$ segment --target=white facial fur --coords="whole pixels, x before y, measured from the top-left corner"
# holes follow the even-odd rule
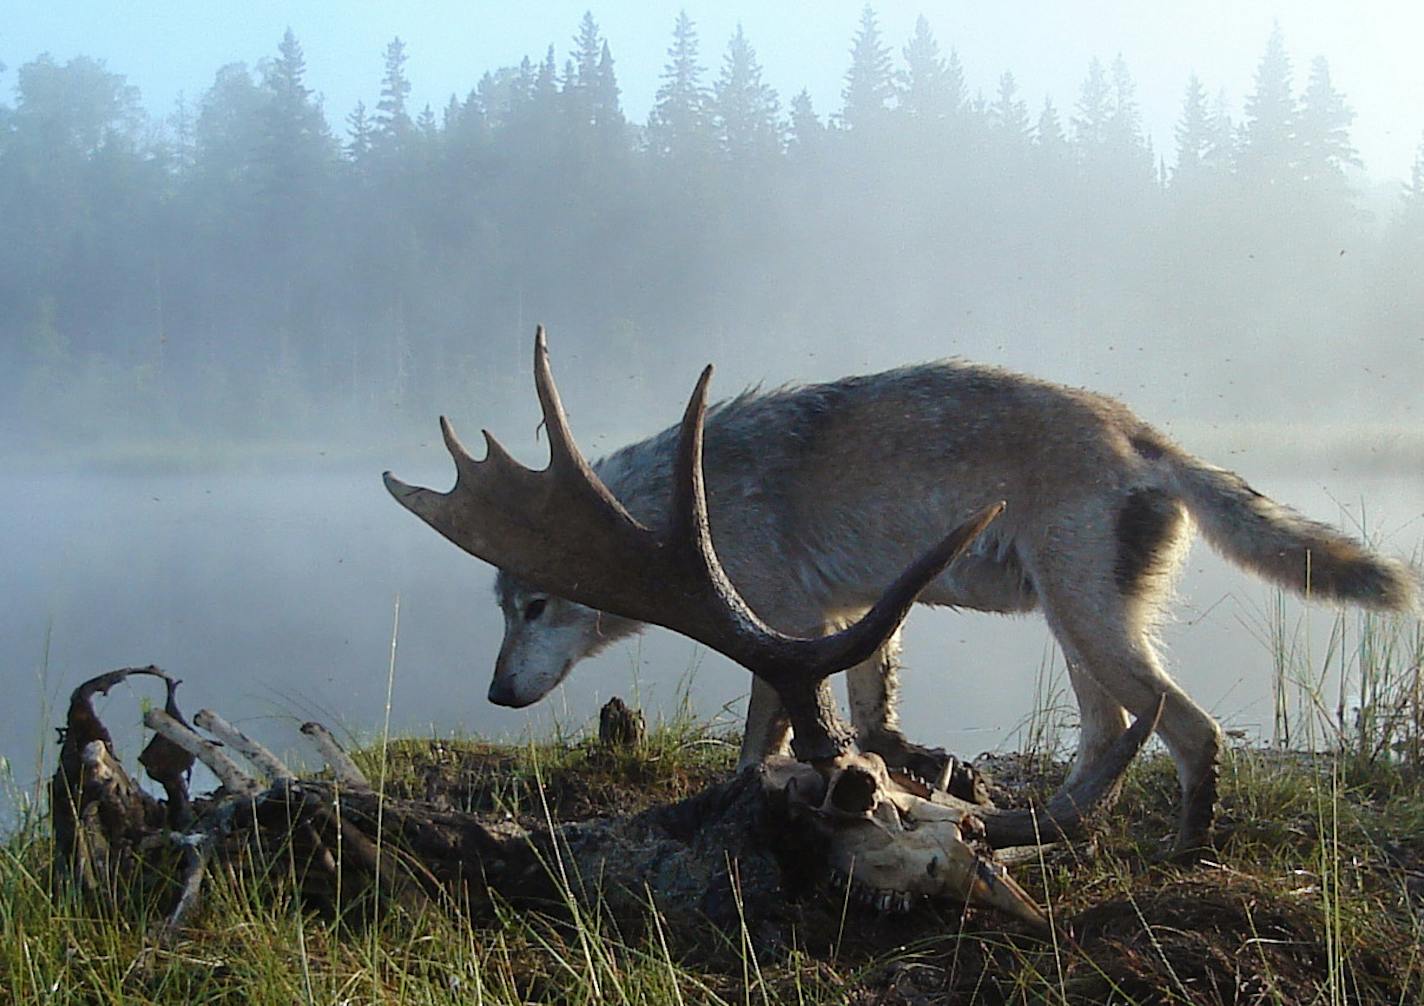
[[[501,572],[496,580],[496,592],[504,618],[505,631],[488,694],[491,703],[519,709],[537,702],[561,683],[579,660],[597,653],[612,642],[639,631],[641,623],[608,614],[530,587]]]

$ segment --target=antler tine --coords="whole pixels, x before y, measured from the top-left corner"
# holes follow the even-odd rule
[[[534,366],[536,390],[550,447],[550,461],[548,469],[561,483],[561,488],[581,496],[598,511],[612,511],[604,514],[604,519],[642,529],[592,469],[574,440],[563,404],[553,377],[544,329],[540,324],[536,329]]]
[[[703,370],[695,386],[681,421],[672,479],[672,507],[667,533],[670,541],[696,540],[699,545],[704,541],[711,545],[705,494],[705,480],[702,461],[707,392],[714,369],[710,363]],[[698,549],[705,553],[711,549]]]
[[[765,676],[785,665],[790,673],[822,678],[868,659],[907,615],[920,591],[952,561],[1006,507],[1002,501],[980,510],[910,565],[888,588],[868,613],[848,628],[830,636],[804,640],[784,635],[762,623],[727,577],[710,538],[702,460],[707,392],[714,368],[708,364],[699,377],[681,421],[673,473],[672,508],[664,539],[673,547],[686,550],[710,589],[716,604],[724,609],[738,642],[749,641],[751,650],[731,649],[726,641],[707,643],[736,659],[752,662],[752,670]]]
[[[456,466],[457,474],[457,481],[470,477],[479,463],[473,457],[465,447],[458,437],[449,419],[443,415],[439,417],[439,422],[443,441]]]
[[[562,401],[553,378],[544,327],[540,325],[536,327],[534,367],[536,389],[550,446],[550,468],[568,469],[578,473],[591,472],[589,465],[574,440]]]
[[[830,668],[826,673],[834,673],[868,659],[908,615],[920,592],[972,543],[975,538],[1005,510],[1006,502],[1000,501],[983,508],[968,518],[943,539],[920,556],[897,577],[867,613],[843,631],[812,641],[825,652],[815,658],[818,665]]]
[[[762,622],[729,580],[712,543],[706,499],[703,448],[708,387],[715,368],[709,364],[702,371],[691,395],[680,425],[678,443],[673,465],[671,511],[663,539],[691,567],[697,582],[706,588],[717,615],[718,631],[728,634],[739,643],[750,641],[760,642],[787,639]],[[745,659],[728,641],[703,642],[738,661]]]

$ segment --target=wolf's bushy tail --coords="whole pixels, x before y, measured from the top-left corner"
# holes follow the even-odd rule
[[[1400,612],[1420,609],[1421,576],[1406,563],[1375,554],[1360,543],[1325,524],[1310,519],[1252,489],[1239,475],[1174,450],[1168,457],[1173,487],[1211,544],[1228,559],[1307,597],[1351,602],[1371,609]]]

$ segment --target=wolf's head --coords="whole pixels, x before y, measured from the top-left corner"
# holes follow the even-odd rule
[[[639,631],[644,624],[597,610],[537,589],[507,572],[499,571],[494,590],[504,618],[504,634],[487,697],[494,704],[521,709],[538,701],[565,679],[577,662],[598,652],[611,643]]]

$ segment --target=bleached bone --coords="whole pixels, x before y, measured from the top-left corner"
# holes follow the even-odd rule
[[[255,768],[273,782],[287,783],[295,781],[297,777],[285,763],[267,748],[247,735],[214,712],[208,709],[201,709],[194,715],[193,720],[196,726],[214,735],[222,744],[237,751]]]
[[[372,789],[369,780],[326,728],[318,722],[308,721],[301,726],[301,732],[310,738],[319,751],[338,782],[350,788],[368,791]]]
[[[224,787],[231,793],[247,796],[257,795],[264,788],[246,773],[216,744],[200,736],[160,709],[151,709],[144,713],[144,724],[192,754],[215,774]]]
[[[201,894],[214,841],[213,835],[209,833],[200,833],[191,840],[186,841],[182,854],[180,895],[170,913],[157,927],[155,935],[160,942],[170,943],[201,901]]]

